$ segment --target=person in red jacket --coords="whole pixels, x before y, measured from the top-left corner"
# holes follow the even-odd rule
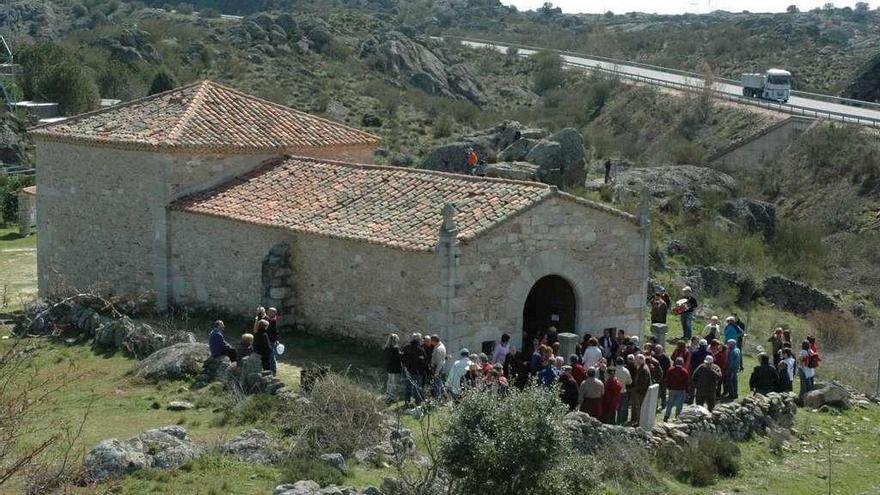
[[[606,377],[604,385],[604,393],[602,399],[602,422],[608,424],[614,424],[616,421],[616,416],[620,403],[623,384],[621,380],[616,377],[616,369],[612,367],[606,369]]]
[[[584,366],[579,361],[577,355],[571,355],[569,359],[572,370],[571,374],[578,386],[585,380],[587,376],[587,372]]]
[[[689,374],[687,370],[684,366],[684,359],[681,357],[676,357],[673,366],[669,369],[664,377],[668,393],[666,407],[664,417],[664,422],[668,422],[673,408],[676,410],[675,415],[677,419],[683,408],[686,393],[689,387]]]

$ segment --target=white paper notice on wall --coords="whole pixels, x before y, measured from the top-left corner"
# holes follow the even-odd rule
[[[552,314],[550,319],[552,320],[550,321],[556,322],[560,321],[560,315],[556,314]]]

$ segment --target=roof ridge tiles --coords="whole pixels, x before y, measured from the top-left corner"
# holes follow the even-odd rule
[[[209,81],[205,80],[197,83],[198,87],[195,94],[189,103],[185,112],[169,132],[167,138],[169,144],[173,143],[174,139],[178,137],[188,122],[200,107],[205,95]]]

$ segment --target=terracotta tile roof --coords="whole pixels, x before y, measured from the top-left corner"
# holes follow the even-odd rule
[[[376,144],[381,140],[378,136],[267,101],[210,81],[203,81],[162,93],[105,109],[76,116],[58,123],[41,125],[31,129],[29,133],[37,139],[84,143],[132,149],[157,149],[169,151],[194,151],[250,153],[272,152],[291,153],[303,148],[348,145],[365,145]]]
[[[382,244],[404,250],[429,251],[434,249],[442,221],[442,206],[447,203],[455,203],[457,210],[455,218],[461,240],[466,241],[555,194],[561,194],[546,184],[482,178],[412,169],[354,164],[297,157],[267,162],[251,172],[212,189],[184,197],[171,206],[177,210],[225,217],[250,223],[287,228],[295,231]]]

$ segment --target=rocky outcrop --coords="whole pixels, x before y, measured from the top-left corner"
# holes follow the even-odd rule
[[[26,133],[27,126],[26,122],[15,114],[10,112],[4,112],[0,117],[0,163],[4,163],[10,165],[23,165],[27,160],[27,155],[32,147],[28,141]]]
[[[740,400],[719,405],[711,412],[701,406],[691,405],[686,406],[675,423],[659,423],[650,431],[634,428],[606,425],[584,413],[578,412],[568,414],[565,419],[565,426],[568,430],[577,449],[586,454],[592,453],[610,442],[618,442],[622,440],[634,440],[644,443],[647,447],[655,448],[668,444],[684,444],[692,435],[705,432],[722,435],[736,441],[749,440],[753,435],[766,433],[769,429],[780,428],[790,429],[793,425],[797,409],[794,393],[779,394],[773,393],[767,395],[750,395]]]
[[[556,185],[561,187],[570,186],[583,186],[586,173],[586,155],[583,136],[574,129],[566,128],[538,142],[527,154],[524,160],[537,165],[545,177],[552,175],[560,178]]]
[[[371,39],[364,42],[361,47],[361,57],[370,59],[376,68],[404,79],[415,86],[430,94],[469,100],[479,105],[485,98],[476,79],[468,65],[463,63],[455,63],[445,58],[439,44],[427,39],[414,40],[399,31],[392,31],[381,41]]]
[[[873,102],[880,101],[880,69],[880,53],[872,58],[861,68],[861,72],[849,83],[843,93],[844,97],[860,100]]]
[[[262,364],[259,355],[253,354],[241,359],[237,365],[233,365],[225,355],[217,358],[208,357],[205,361],[193,384],[193,389],[201,389],[212,383],[220,383],[225,390],[233,390],[240,393],[251,394],[263,393],[272,394],[278,393],[284,386],[283,382],[269,373],[262,370]]]
[[[804,283],[786,278],[782,276],[770,276],[763,281],[762,296],[779,309],[803,315],[815,311],[833,311],[840,310],[837,302],[829,295]]]
[[[722,206],[720,211],[723,216],[736,222],[744,226],[749,232],[754,233],[761,234],[766,242],[775,238],[777,223],[776,207],[773,204],[762,201],[744,198],[738,198],[738,199],[726,201]]]
[[[684,271],[682,277],[676,281],[678,286],[690,286],[699,294],[706,296],[718,296],[726,289],[736,289],[739,294],[739,302],[748,302],[755,296],[758,291],[755,281],[747,275],[734,271],[713,266],[695,266]]]
[[[221,453],[228,456],[233,457],[241,461],[256,464],[271,464],[280,460],[282,456],[282,452],[277,444],[265,431],[257,429],[245,430],[224,444],[220,449]]]
[[[457,173],[471,173],[466,161],[467,149],[472,147],[482,162],[476,171],[476,175],[524,180],[535,180],[563,187],[583,185],[586,169],[586,153],[581,135],[575,129],[565,129],[548,137],[545,130],[526,128],[516,121],[504,121],[493,127],[460,137],[458,141],[435,147],[422,159],[421,168]],[[502,161],[491,163],[496,155]]]
[[[152,382],[171,380],[180,380],[198,375],[201,371],[204,363],[210,356],[208,344],[198,343],[180,343],[159,350],[138,363],[129,373],[138,378]]]
[[[190,440],[185,429],[179,426],[168,426],[146,431],[137,436],[127,440],[110,439],[102,441],[88,452],[84,459],[84,477],[86,482],[99,482],[120,477],[138,470],[147,468],[168,469],[175,469],[204,454],[204,449]]]
[[[93,42],[93,45],[105,49],[109,52],[112,59],[134,65],[140,63],[158,64],[162,61],[160,53],[150,41],[150,33],[134,28],[129,28],[114,36],[99,38]]]
[[[639,197],[644,190],[651,197],[663,201],[682,197],[686,192],[698,197],[707,192],[716,193],[724,197],[735,196],[737,188],[737,182],[730,176],[710,168],[688,165],[678,165],[676,166],[666,166],[631,168],[619,172],[612,184],[606,185],[603,179],[598,179],[587,183],[587,189],[599,191],[607,187],[611,189],[616,198],[626,198]]]

